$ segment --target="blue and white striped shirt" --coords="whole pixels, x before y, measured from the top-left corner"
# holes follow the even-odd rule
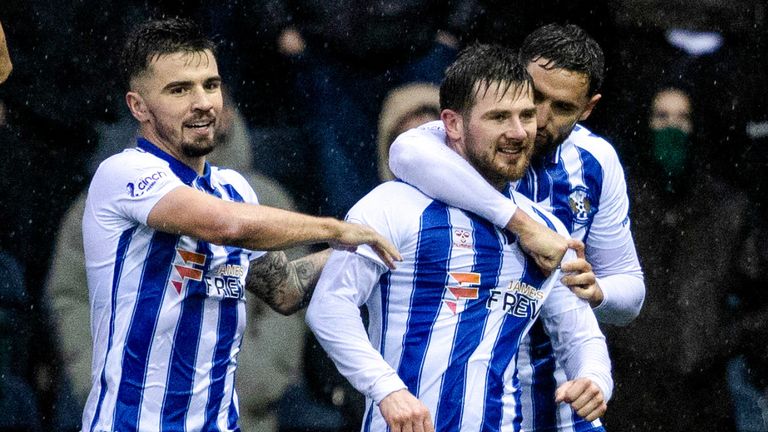
[[[228,201],[258,203],[254,191],[238,173],[206,165],[202,176],[141,137],[137,147],[108,158],[98,168],[89,189],[83,221],[84,244],[90,297],[93,342],[92,387],[83,415],[82,431],[236,431],[238,420],[237,396],[234,389],[236,362],[245,325],[245,279],[250,261],[258,257],[260,253],[234,247],[219,246],[188,237],[156,231],[145,224],[151,208],[166,194],[177,187],[189,186]]]
[[[604,302],[592,310],[600,321],[613,324],[626,324],[637,315],[644,299],[642,275],[629,226],[629,207],[623,170],[615,151],[609,143],[577,124],[567,140],[545,157],[532,162],[523,179],[516,183],[516,190],[554,214],[565,226],[572,236],[585,242],[587,259],[592,265],[604,294]],[[434,121],[408,131],[398,137],[392,147],[390,158],[391,170],[401,178],[436,198],[477,213],[501,226],[506,225],[517,205],[497,192],[464,160],[445,145],[445,130],[441,121]],[[521,346],[519,371],[523,392],[523,426],[526,431],[544,432],[557,431],[566,432],[590,430],[600,427],[600,421],[586,423],[566,405],[555,405],[553,396],[556,388],[566,381],[566,375],[555,359],[555,354],[545,332],[537,322]]]
[[[393,242],[404,257],[395,270],[389,270],[368,247],[359,247],[357,253],[335,252],[329,259],[307,312],[308,323],[343,375],[368,398],[363,431],[386,431],[386,425],[377,404],[390,393],[405,387],[423,402],[430,411],[437,431],[520,431],[521,395],[515,373],[516,355],[522,338],[539,315],[555,338],[561,355],[569,359],[568,371],[593,376],[607,394],[611,392],[610,368],[605,340],[587,303],[577,298],[559,282],[559,272],[547,278],[519,248],[515,238],[479,217],[432,199],[403,182],[389,182],[376,188],[349,211],[348,219],[369,225]],[[565,234],[562,224],[515,192],[518,204],[533,217]],[[368,340],[357,307],[364,305],[369,309]]]

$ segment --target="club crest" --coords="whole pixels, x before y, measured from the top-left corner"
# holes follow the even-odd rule
[[[591,216],[596,210],[592,204],[588,190],[582,186],[578,186],[572,190],[569,196],[568,201],[573,217],[575,223],[584,224],[588,223]]]

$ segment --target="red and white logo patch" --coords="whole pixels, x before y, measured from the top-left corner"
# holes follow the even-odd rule
[[[454,315],[464,310],[466,300],[473,300],[478,298],[478,293],[481,277],[480,273],[449,272],[450,280],[455,283],[446,286],[444,291],[442,300],[445,305],[451,310]]]

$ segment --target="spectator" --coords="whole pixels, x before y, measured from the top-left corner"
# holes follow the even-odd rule
[[[439,88],[434,85],[423,83],[412,83],[393,89],[384,100],[379,117],[379,122],[377,142],[378,152],[378,164],[379,180],[388,181],[395,178],[389,167],[389,149],[397,136],[410,129],[440,118],[439,95]]]
[[[759,257],[745,243],[756,235],[752,206],[744,194],[713,175],[705,148],[698,138],[698,119],[688,92],[681,86],[660,89],[654,94],[645,128],[626,159],[628,185],[631,201],[633,230],[646,277],[647,297],[642,313],[632,324],[622,329],[605,328],[614,361],[616,392],[606,419],[607,428],[615,430],[650,430],[657,426],[659,418],[664,418],[664,428],[670,430],[708,430],[728,431],[734,429],[733,414],[727,387],[725,364],[741,338],[743,326],[760,315],[735,314],[730,311],[729,299],[751,286],[745,264],[759,262]],[[669,400],[675,400],[675,415],[669,415]]]

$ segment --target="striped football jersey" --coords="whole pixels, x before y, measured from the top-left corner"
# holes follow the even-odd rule
[[[257,204],[255,193],[239,173],[207,165],[202,176],[141,137],[137,147],[110,157],[100,165],[89,188],[83,222],[84,241],[91,310],[91,329],[93,338],[92,386],[83,415],[82,431],[238,431],[238,406],[234,385],[236,362],[245,325],[245,279],[250,261],[261,254],[240,248],[215,245],[189,237],[157,231],[147,226],[148,213],[162,197],[175,188],[189,186],[224,200]]]

